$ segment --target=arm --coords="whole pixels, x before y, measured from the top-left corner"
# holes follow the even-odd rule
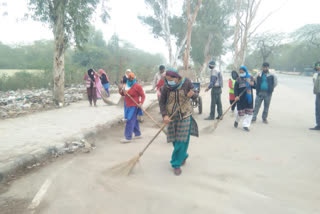
[[[189,98],[196,99],[199,95],[199,93],[194,91],[194,86],[190,80],[188,79],[186,79],[185,82],[187,86],[186,89],[185,93],[188,95],[186,96],[191,95],[190,91],[191,91],[193,92],[191,97]]]
[[[159,102],[160,111],[163,117],[167,115],[168,115],[166,107],[167,101],[167,95],[168,91],[166,87],[164,86],[162,86],[161,89],[161,94]]]
[[[208,89],[211,89],[214,85],[217,80],[217,77],[216,77],[212,75],[211,75],[210,79],[210,83],[208,87]]]
[[[152,89],[153,91],[155,89],[158,82],[158,73],[156,73],[153,80]]]
[[[274,81],[274,89],[278,84],[278,80],[276,76],[277,75],[273,75]]]
[[[141,99],[139,104],[143,105],[142,104],[144,103],[145,99],[145,94],[143,90],[142,86],[139,85],[138,90],[139,96],[140,94]]]
[[[234,94],[236,97],[239,96],[239,86],[238,81],[236,81],[234,87]]]

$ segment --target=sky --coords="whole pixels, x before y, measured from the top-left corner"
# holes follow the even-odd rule
[[[95,27],[103,32],[106,40],[109,40],[113,33],[117,33],[121,39],[129,41],[136,47],[151,53],[162,53],[167,59],[167,50],[164,41],[160,39],[155,39],[147,27],[142,24],[137,18],[138,15],[145,15],[151,12],[145,5],[143,0],[109,0],[109,6],[111,9],[111,19],[107,24],[103,24],[97,16],[93,20]],[[291,32],[306,24],[320,24],[320,0],[264,0],[258,12],[257,19],[257,23],[272,11],[277,10],[271,17],[264,22],[258,30],[259,33],[268,31],[277,32]],[[0,12],[7,11],[8,15],[0,18],[0,42],[7,44],[23,44],[42,39],[53,39],[52,32],[47,25],[30,20],[25,21],[21,20],[27,11],[27,7],[26,0],[8,0],[6,9],[0,6]],[[181,0],[171,0],[171,7],[178,11],[181,4]]]

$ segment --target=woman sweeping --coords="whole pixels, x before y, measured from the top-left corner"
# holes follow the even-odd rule
[[[98,70],[100,78],[102,85],[106,91],[109,98],[110,95],[109,90],[109,79],[106,73],[103,69],[100,69]]]
[[[142,111],[140,108],[143,104],[145,99],[145,95],[141,85],[140,85],[136,83],[136,79],[134,73],[129,73],[127,83],[124,89],[123,90],[120,86],[119,89],[119,93],[123,96],[125,96],[125,116],[126,122],[125,133],[124,132],[125,138],[119,142],[123,143],[128,143],[132,141],[133,135],[133,133],[135,138],[141,138],[141,134],[139,124],[138,118],[137,117],[142,115]],[[137,106],[131,99],[128,95],[130,95],[139,105]]]
[[[94,106],[96,106],[97,98],[96,88],[95,77],[95,71],[93,69],[89,69],[86,74],[85,73],[84,79],[86,83],[87,92],[88,96],[88,101],[89,99],[90,106],[92,106],[92,100],[94,104]]]
[[[166,72],[165,80],[165,84],[162,89],[159,104],[164,123],[168,124],[168,128],[167,141],[168,143],[172,142],[174,147],[171,159],[171,166],[173,167],[175,175],[180,175],[182,171],[180,166],[184,165],[188,156],[187,152],[190,139],[190,135],[198,136],[196,124],[192,117],[192,109],[190,101],[189,103],[190,98],[196,98],[198,95],[193,90],[194,87],[190,80],[180,76],[178,71],[173,68],[169,68]],[[179,111],[174,115],[173,114],[172,120],[169,119],[173,113],[180,105],[183,105]],[[193,131],[195,127],[196,131]]]
[[[240,72],[240,76],[236,81],[234,89],[235,99],[237,102],[237,106],[238,114],[234,123],[234,127],[237,128],[239,123],[242,118],[243,120],[243,129],[248,132],[250,131],[249,128],[250,127],[253,114],[253,92],[252,88],[255,88],[254,78],[249,74],[246,67],[245,66],[241,66],[239,72]]]
[[[232,105],[235,100],[234,90],[234,86],[236,81],[239,76],[237,72],[233,70],[231,74],[231,78],[229,80],[229,97],[230,105]],[[236,104],[234,104],[231,109],[232,111],[233,114],[236,107]]]

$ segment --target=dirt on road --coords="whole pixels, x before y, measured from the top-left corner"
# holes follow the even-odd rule
[[[143,138],[129,144],[120,144],[119,141],[123,136],[124,125],[120,125],[107,130],[96,138],[97,149],[88,154],[74,155],[67,157],[18,180],[0,197],[0,201],[13,201],[4,207],[4,203],[0,203],[1,213],[18,213],[22,210],[26,213],[66,214],[109,213],[123,214],[127,213],[156,214],[160,213],[239,214],[299,214],[303,213],[314,214],[320,213],[319,203],[320,199],[320,155],[319,132],[312,132],[306,129],[313,123],[313,106],[308,104],[313,97],[291,89],[285,86],[280,86],[273,98],[268,126],[262,123],[260,117],[256,123],[252,125],[250,134],[233,127],[234,115],[228,113],[214,133],[200,133],[200,138],[191,138],[188,161],[183,168],[181,176],[175,176],[169,163],[173,146],[167,143],[163,132],[143,156],[130,177],[112,177],[106,174],[106,170],[116,164],[136,156],[157,131],[157,127],[148,119],[141,125]],[[204,115],[194,115],[201,130],[209,125],[213,125],[212,121],[202,120],[209,114],[209,93],[203,94],[204,106]],[[151,112],[157,120],[161,121],[158,107],[154,107]],[[225,110],[228,102],[225,90],[223,101]],[[295,96],[299,96],[300,102],[296,102]],[[18,208],[12,211],[13,206]],[[32,205],[37,205],[31,210]]]

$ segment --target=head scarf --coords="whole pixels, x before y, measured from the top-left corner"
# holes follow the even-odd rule
[[[246,95],[246,98],[249,104],[253,103],[252,102],[251,86],[247,81],[246,84],[247,91]],[[246,76],[242,78],[250,79],[251,76],[250,75],[248,72],[247,68],[245,66],[241,66],[240,69],[241,70],[245,71],[246,72]]]
[[[166,76],[169,76],[177,78],[181,78],[181,77],[178,70],[174,68],[168,68],[166,72]]]
[[[183,84],[185,80],[185,78],[182,78],[180,75],[178,70],[174,68],[168,68],[166,72],[166,76],[170,76],[176,78],[180,79],[179,80],[179,82],[174,86],[170,86],[168,83],[167,79],[165,79],[165,84],[168,89],[172,91],[175,90],[180,89]]]
[[[98,71],[100,75],[104,74],[107,75],[105,71],[103,69],[99,69]]]
[[[237,72],[233,70],[231,73],[231,76],[233,80],[236,80],[239,76]]]
[[[128,75],[128,78],[125,90],[129,90],[136,82],[136,78],[134,73],[130,72]]]

